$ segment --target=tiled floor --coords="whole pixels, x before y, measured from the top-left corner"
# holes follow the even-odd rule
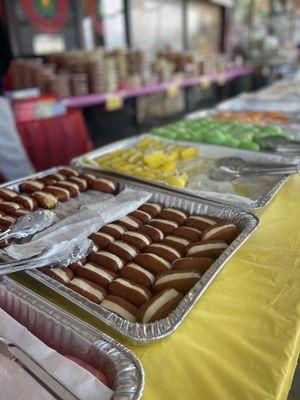
[[[300,398],[300,359],[298,362],[298,365],[295,373],[293,382],[292,387],[289,394],[288,399],[289,400],[299,400]]]

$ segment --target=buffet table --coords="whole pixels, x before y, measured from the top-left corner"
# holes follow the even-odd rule
[[[258,230],[224,268],[176,332],[160,342],[144,346],[139,346],[123,341],[141,361],[145,370],[145,390],[143,399],[152,400],[160,398],[165,400],[172,399],[238,400],[245,399],[257,400],[286,399],[290,387],[300,348],[300,298],[299,294],[300,274],[299,252],[300,240],[299,232],[300,224],[299,196],[300,192],[300,176],[294,176],[284,186],[268,208],[258,213],[261,219],[261,224]],[[76,306],[61,298],[38,283],[33,284],[24,273],[13,275],[16,280],[96,327],[104,329],[97,320],[80,311]]]

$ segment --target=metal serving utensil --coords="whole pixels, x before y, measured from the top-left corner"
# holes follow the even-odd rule
[[[275,175],[285,175],[292,174],[300,172],[300,164],[256,164],[247,162],[239,158],[233,157],[229,157],[227,158],[222,158],[216,161],[217,171],[213,171],[210,175],[210,178],[217,181],[231,181],[237,179],[241,177],[249,177]]]
[[[281,136],[270,136],[263,138],[259,143],[262,149],[265,150],[275,152],[282,152],[291,153],[296,152],[296,153],[300,152],[300,141],[296,141],[290,140],[285,137]]]
[[[77,396],[73,394],[71,390],[58,379],[52,375],[48,370],[32,357],[22,348],[20,346],[9,340],[0,336],[0,353],[10,359],[13,360],[31,376],[43,387],[57,400],[80,400]]]
[[[41,231],[50,226],[54,222],[55,218],[55,214],[48,210],[41,210],[31,213],[27,214],[17,219],[17,221],[9,228],[4,232],[0,234],[0,241],[2,241],[14,238],[19,239],[31,236]]]
[[[57,268],[61,267],[65,267],[77,261],[82,258],[86,257],[93,247],[93,243],[90,239],[84,238],[78,238],[68,241],[64,241],[42,250],[41,253],[34,257],[23,260],[16,260],[0,263],[0,276],[15,272],[39,268],[50,265]]]

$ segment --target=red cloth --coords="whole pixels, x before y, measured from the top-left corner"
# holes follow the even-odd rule
[[[77,110],[69,110],[67,114],[63,116],[53,118],[38,120],[23,122],[17,122],[17,127],[23,143],[34,166],[38,171],[61,165],[67,165],[73,158],[91,150],[92,146],[84,120],[81,111]]]

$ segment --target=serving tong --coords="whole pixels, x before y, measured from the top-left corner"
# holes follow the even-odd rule
[[[296,153],[300,152],[300,141],[290,140],[283,136],[268,136],[260,140],[259,144],[263,150],[275,152],[294,153]]]
[[[31,236],[45,229],[50,226],[54,222],[55,218],[55,214],[48,210],[40,210],[32,213],[27,214],[17,219],[17,221],[6,230],[0,234],[0,241],[4,241],[10,239],[19,239]]]
[[[68,387],[55,377],[44,367],[37,361],[32,357],[22,348],[18,345],[11,341],[5,338],[0,336],[0,353],[9,359],[14,361],[31,376],[52,395],[55,399],[60,400],[81,400],[74,394],[73,394],[69,387]]]
[[[218,169],[217,171],[213,171],[210,175],[210,178],[217,181],[231,181],[243,177],[256,177],[274,175],[286,175],[298,173],[300,172],[300,163],[290,164],[267,164],[246,162],[240,158],[236,157],[225,157],[217,160],[215,164]]]
[[[15,272],[39,268],[51,265],[52,268],[56,268],[65,267],[87,256],[92,249],[94,244],[90,239],[84,238],[76,238],[69,241],[64,241],[42,249],[39,254],[33,257],[25,259],[8,261],[0,264],[0,276]]]

